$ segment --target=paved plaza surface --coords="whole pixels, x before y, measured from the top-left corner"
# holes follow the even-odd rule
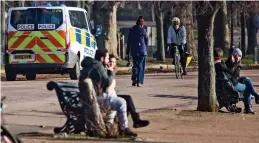
[[[7,97],[5,103],[7,107],[4,111],[4,122],[11,131],[15,133],[37,131],[51,133],[54,126],[61,126],[65,123],[65,119],[60,108],[55,92],[56,91],[47,91],[46,84],[50,81],[72,81],[64,78],[62,79],[42,79],[34,81],[1,81],[1,95]],[[126,94],[131,95],[136,105],[137,111],[147,114],[144,117],[152,121],[154,117],[149,111],[153,109],[159,109],[162,111],[169,108],[174,109],[183,108],[189,106],[195,107],[197,103],[198,72],[191,72],[183,79],[176,79],[174,73],[154,74],[149,74],[145,75],[145,83],[143,87],[131,87],[130,75],[116,76],[117,82],[117,86],[116,88],[117,94]],[[241,72],[242,76],[248,76],[254,83],[258,92],[259,90],[259,70],[246,70]],[[149,132],[143,128],[141,129],[134,129],[136,132],[144,130],[146,131],[139,134],[145,136],[145,132]],[[155,124],[159,124],[159,122],[154,122],[149,126],[155,126]],[[155,138],[155,134],[151,137],[152,133],[147,137]],[[257,111],[258,105],[255,105]],[[76,80],[71,82],[77,82]],[[160,140],[159,138],[154,140]],[[258,121],[258,116],[256,116]]]

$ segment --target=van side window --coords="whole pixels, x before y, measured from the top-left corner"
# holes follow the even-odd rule
[[[85,15],[83,11],[78,11],[70,10],[69,13],[70,21],[72,26],[75,27],[83,29],[88,30],[87,24],[86,21]]]

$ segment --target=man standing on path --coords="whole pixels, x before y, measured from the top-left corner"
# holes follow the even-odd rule
[[[139,16],[139,17],[136,23],[131,29],[129,33],[127,45],[127,55],[131,54],[133,60],[132,75],[132,79],[131,77],[132,83],[132,85],[134,86],[138,85],[136,86],[140,87],[142,83],[143,86],[144,80],[145,65],[145,61],[147,54],[147,48],[148,40],[147,29],[145,25],[144,27],[144,20],[143,16]]]

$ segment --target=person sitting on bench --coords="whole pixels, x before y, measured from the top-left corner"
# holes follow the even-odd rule
[[[122,136],[136,136],[138,135],[129,129],[128,125],[127,110],[127,106],[126,102],[123,98],[114,96],[110,96],[107,94],[103,93],[112,83],[114,76],[113,69],[111,68],[105,68],[109,61],[109,56],[107,48],[97,49],[95,55],[95,59],[94,59],[90,57],[85,57],[82,62],[81,65],[83,68],[81,71],[79,79],[79,84],[85,80],[85,79],[89,78],[92,80],[94,87],[93,86],[95,93],[96,91],[97,99],[99,104],[104,103],[104,107],[108,109],[111,109],[116,111],[118,115],[119,125],[119,134]]]
[[[130,112],[133,122],[133,127],[136,128],[144,127],[149,125],[149,121],[147,120],[141,120],[140,117],[139,113],[136,112],[136,109],[133,101],[130,95],[117,95],[116,90],[115,92],[116,83],[115,79],[113,79],[112,84],[107,88],[106,93],[111,96],[117,96],[122,98],[126,100],[127,106],[127,110],[128,116]],[[108,70],[110,68],[115,69],[112,71],[115,71],[116,70],[117,62],[116,58],[112,55],[110,55],[110,60],[108,65],[107,66]],[[113,124],[115,116],[116,116],[116,111],[112,111],[109,116],[109,123]]]
[[[237,69],[233,67],[232,69],[227,68],[225,64],[222,60],[223,55],[223,51],[219,48],[218,48],[214,50],[215,64],[216,77],[223,77],[223,73],[229,76],[230,81],[233,83],[234,87],[235,90],[239,92],[244,92],[244,103],[245,109],[244,113],[249,114],[255,114],[251,107],[251,94],[255,96],[256,104],[259,104],[259,95],[256,91],[251,80],[249,78],[245,78],[243,81],[243,82],[238,81],[238,79],[237,78],[233,76],[234,70]],[[233,56],[233,61],[236,63],[240,61],[242,55],[240,54],[242,53],[238,53]],[[236,66],[238,65],[236,64],[235,64]]]

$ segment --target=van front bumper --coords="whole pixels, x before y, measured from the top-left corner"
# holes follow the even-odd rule
[[[67,63],[63,63],[59,64],[55,63],[56,64],[44,63],[35,63],[33,64],[9,64],[5,65],[5,69],[6,68],[10,69],[9,68],[13,70],[18,74],[23,74],[29,71],[31,72],[35,72],[40,74],[44,74],[59,73],[68,73],[69,69],[68,67],[69,67]]]

